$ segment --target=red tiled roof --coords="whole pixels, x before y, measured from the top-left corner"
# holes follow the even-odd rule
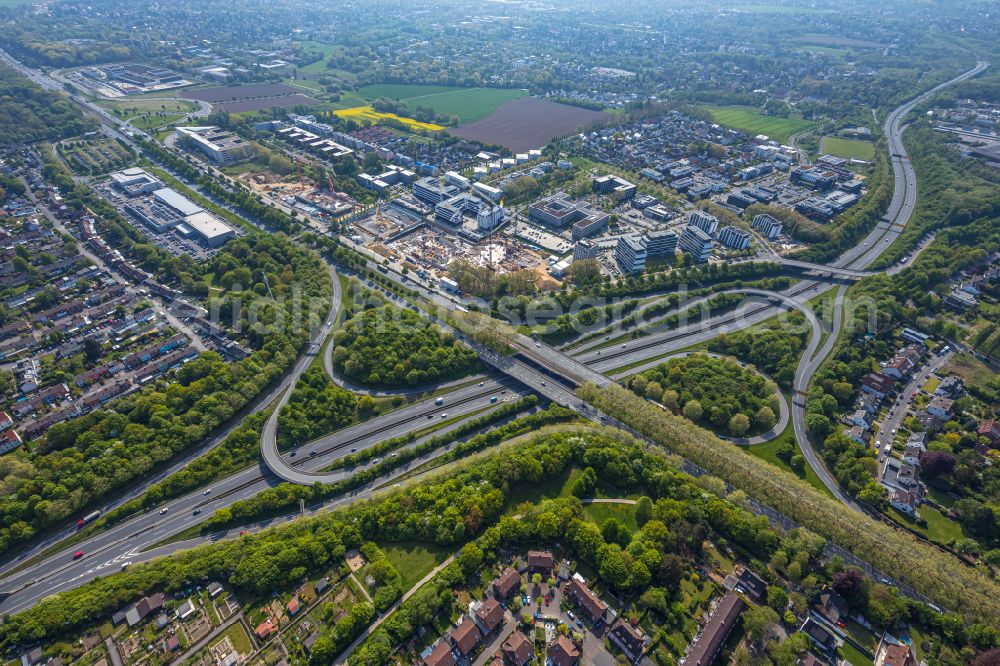
[[[452,648],[447,639],[438,642],[438,643],[429,655],[424,660],[425,666],[455,666],[456,662],[452,650]]]
[[[502,647],[503,654],[513,666],[523,666],[533,657],[533,648],[531,643],[520,630],[516,630],[507,640]]]
[[[497,595],[501,598],[506,598],[516,590],[520,586],[521,580],[520,575],[513,568],[509,567],[494,581],[494,589]]]
[[[482,624],[488,631],[492,631],[503,622],[504,610],[498,601],[494,598],[489,598],[477,609],[476,615]]]
[[[575,644],[564,635],[560,635],[558,639],[549,649],[549,656],[555,666],[571,666],[580,658],[580,653]]]
[[[528,562],[528,567],[532,569],[551,569],[554,564],[554,559],[551,553],[544,551],[529,551],[527,556]]]
[[[481,633],[474,621],[466,617],[460,625],[451,632],[451,636],[454,643],[461,655],[468,655],[480,641],[482,637]]]
[[[564,593],[573,598],[590,619],[595,621],[601,618],[607,610],[607,605],[602,602],[589,588],[586,584],[582,583],[572,578],[566,585]]]

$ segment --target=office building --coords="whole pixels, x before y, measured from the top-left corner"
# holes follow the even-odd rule
[[[769,240],[774,240],[782,233],[782,223],[778,220],[770,215],[766,214],[759,214],[754,216],[751,224],[752,228],[757,230]]]
[[[444,174],[445,181],[463,190],[469,189],[471,185],[470,180],[454,171],[449,171]]]
[[[672,257],[675,253],[678,243],[678,236],[673,230],[660,230],[651,232],[646,235],[646,247],[648,257]]]
[[[573,239],[577,240],[593,234],[605,227],[608,223],[610,217],[607,213],[590,208],[584,203],[571,201],[565,193],[560,192],[532,203],[529,209],[529,219],[562,228],[573,223]]]
[[[141,168],[129,168],[118,172],[112,173],[110,177],[112,186],[130,198],[150,193],[163,187],[163,183]]]
[[[601,231],[607,227],[610,219],[610,216],[602,211],[592,211],[588,210],[587,216],[574,223],[572,229],[572,240],[577,241],[595,234]]]
[[[593,241],[584,239],[577,242],[574,248],[573,257],[574,261],[580,260],[600,258],[603,250],[599,244]]]
[[[636,194],[636,186],[630,182],[611,174],[594,178],[592,182],[592,191],[598,194],[612,194],[623,200],[631,199]]]
[[[506,218],[504,209],[500,206],[486,205],[482,205],[477,214],[477,228],[483,231],[490,231],[503,223]]]
[[[702,229],[696,226],[688,225],[681,234],[678,245],[682,251],[690,254],[695,262],[702,263],[708,260],[711,255],[714,245],[714,243],[709,234]]]
[[[626,274],[634,274],[642,272],[644,269],[647,256],[647,251],[644,238],[640,236],[629,235],[619,237],[616,249],[616,260],[621,271]]]
[[[175,131],[176,140],[186,148],[200,151],[213,162],[224,165],[230,165],[248,159],[251,154],[250,144],[237,135],[214,126],[203,127],[178,127]]]
[[[499,202],[503,195],[502,191],[495,187],[482,183],[476,183],[472,186],[475,191],[489,199],[495,203]]]
[[[718,236],[721,243],[726,246],[738,250],[742,250],[747,249],[750,245],[750,235],[747,231],[731,226],[726,226],[721,229]]]
[[[727,203],[732,206],[742,209],[744,209],[756,203],[756,200],[745,192],[731,192],[727,199]]]
[[[700,229],[710,236],[714,234],[718,228],[719,222],[715,216],[699,211],[693,211],[689,217],[689,225],[694,226]]]
[[[463,211],[461,206],[451,200],[439,202],[435,207],[435,216],[437,220],[456,226],[461,225],[463,221]]]
[[[422,201],[431,205],[436,205],[459,194],[460,192],[459,188],[451,184],[443,184],[437,178],[429,177],[423,177],[413,183],[413,192],[414,196]]]

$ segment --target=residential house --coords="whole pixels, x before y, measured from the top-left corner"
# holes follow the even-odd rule
[[[877,414],[881,401],[878,397],[870,393],[861,393],[859,396],[856,404],[858,408],[863,409],[873,416]]]
[[[319,631],[313,631],[303,640],[302,645],[306,655],[311,655],[312,650],[315,644],[319,637]]]
[[[217,582],[210,582],[207,588],[210,598],[214,598],[218,596],[224,590],[221,584]]]
[[[889,504],[894,508],[907,515],[915,517],[919,517],[918,507],[920,502],[920,496],[916,493],[912,491],[895,488],[889,488],[887,497]]]
[[[463,657],[469,656],[482,640],[482,634],[477,625],[471,618],[465,618],[456,628],[451,631],[451,641],[459,655]]]
[[[503,626],[505,610],[495,598],[491,597],[483,601],[475,611],[473,617],[484,636],[488,636]]]
[[[742,567],[736,577],[735,590],[742,594],[758,605],[766,602],[768,585],[763,579],[754,572],[748,568]]]
[[[835,624],[842,618],[848,617],[849,611],[848,603],[837,592],[831,588],[824,588],[820,593],[813,607],[819,614],[823,616],[831,622]]]
[[[874,662],[874,666],[916,666],[917,662],[909,646],[887,642],[884,637],[876,649],[876,654]]]
[[[861,382],[861,388],[864,392],[873,394],[881,400],[893,389],[895,382],[892,378],[880,373],[873,372],[865,375]]]
[[[857,425],[855,425],[850,428],[845,430],[845,434],[852,440],[859,444],[859,445],[867,447],[869,444],[870,437],[868,429]]]
[[[835,635],[822,624],[810,616],[805,621],[800,629],[812,642],[822,650],[829,653],[834,653],[841,642]]]
[[[298,597],[293,597],[286,605],[286,609],[290,617],[294,617],[298,613],[300,609],[300,602]]]
[[[608,609],[607,605],[583,582],[573,577],[564,587],[564,596],[576,604],[584,618],[594,623],[602,622]]]
[[[1000,440],[1000,421],[993,419],[986,419],[981,422],[977,429],[977,435],[988,438],[992,445],[996,446]]]
[[[164,652],[170,653],[175,651],[179,649],[180,645],[179,640],[176,635],[172,635],[164,642]]]
[[[553,666],[572,666],[578,662],[580,657],[580,650],[569,638],[564,635],[560,634],[557,640],[548,648],[548,657]]]
[[[919,467],[920,463],[920,455],[924,452],[922,447],[916,446],[907,446],[907,447],[902,457],[902,461],[906,464],[916,467]]]
[[[125,619],[130,627],[133,627],[151,614],[162,609],[165,597],[163,593],[157,593],[145,597],[134,606],[125,611]]]
[[[945,422],[952,418],[952,408],[954,400],[936,395],[927,406],[926,411],[930,414]]]
[[[920,423],[925,432],[936,432],[940,430],[943,423],[941,419],[925,410],[918,410],[914,417],[916,421]]]
[[[896,355],[882,368],[882,373],[897,380],[899,380],[909,375],[915,365],[907,356],[901,355]]]
[[[527,555],[527,565],[529,574],[540,573],[545,577],[550,576],[554,565],[554,559],[551,553],[546,551],[529,551]]]
[[[517,571],[508,566],[504,571],[493,583],[493,592],[497,599],[505,600],[521,588],[521,578]]]
[[[259,640],[263,640],[267,638],[272,632],[274,628],[270,620],[268,620],[256,626],[255,633]]]
[[[524,666],[531,661],[534,655],[533,645],[520,630],[515,630],[511,635],[504,643],[501,649],[504,659],[509,666]]]
[[[22,654],[21,658],[22,666],[34,666],[42,661],[42,651],[41,647],[35,647],[30,650]]]
[[[746,603],[739,595],[729,590],[719,603],[685,658],[685,664],[692,666],[710,666],[746,607]]]
[[[927,433],[922,431],[910,433],[907,442],[907,447],[918,447],[922,452],[926,450]]]
[[[189,599],[177,609],[177,617],[182,620],[184,620],[195,612],[195,607],[192,601]]]
[[[941,382],[934,393],[937,395],[953,399],[958,399],[961,395],[964,389],[964,385],[963,381],[960,377],[953,375],[947,375]]]
[[[444,638],[438,642],[432,649],[430,648],[422,654],[422,659],[425,666],[455,666],[456,662],[452,647],[448,639]]]
[[[0,455],[10,452],[19,447],[22,443],[22,438],[13,428],[0,432]]]
[[[627,622],[619,621],[611,630],[608,635],[611,642],[618,646],[629,658],[634,663],[639,662],[642,657],[646,643],[646,639],[640,631]]]
[[[871,415],[865,409],[858,409],[848,417],[848,422],[854,426],[860,427],[867,431],[871,426]]]

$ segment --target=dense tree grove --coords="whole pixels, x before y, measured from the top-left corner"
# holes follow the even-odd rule
[[[357,394],[339,387],[331,381],[322,368],[313,366],[303,374],[293,390],[289,400],[280,413],[278,424],[278,440],[281,448],[286,448],[303,443],[321,435],[338,430],[350,424],[355,418],[358,411],[360,401]]]
[[[759,368],[775,379],[782,387],[790,388],[794,379],[794,375],[806,337],[805,332],[776,327],[774,328],[759,328],[720,335],[709,342],[709,350],[715,352],[734,356]],[[797,315],[791,315],[790,322],[805,321]]]
[[[681,455],[772,507],[777,507],[801,525],[823,536],[943,604],[968,609],[969,615],[985,621],[1000,616],[1000,591],[994,581],[976,570],[956,566],[953,557],[919,541],[912,535],[848,510],[839,501],[819,492],[806,482],[769,464],[654,406],[625,389],[614,385],[603,389],[587,385],[580,390],[581,396],[606,413],[622,421],[674,453]],[[902,543],[901,548],[886,550],[885,543]]]
[[[390,306],[386,306],[365,312],[353,318],[334,334],[333,362],[336,369],[346,377],[366,384],[383,386],[416,385],[462,375],[478,366],[478,358],[474,351],[464,346],[425,318],[412,311]]]
[[[659,402],[675,413],[681,411],[694,421],[703,423],[714,431],[740,437],[751,431],[765,431],[773,426],[780,408],[774,387],[763,376],[727,358],[718,358],[703,354],[695,354],[681,358],[676,358],[630,378],[628,385],[637,394]],[[690,403],[698,403],[698,409],[688,409]]]
[[[92,128],[91,122],[85,119],[65,96],[44,90],[6,65],[0,65],[0,144],[10,144],[22,142],[53,141],[82,134]]]

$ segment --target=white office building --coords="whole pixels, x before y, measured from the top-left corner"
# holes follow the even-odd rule
[[[721,229],[719,233],[719,240],[724,246],[738,250],[742,250],[747,249],[750,245],[750,235],[747,231],[731,226],[726,226]]]
[[[702,229],[693,225],[687,225],[681,235],[679,241],[679,246],[681,250],[691,255],[694,261],[701,263],[706,262],[711,255],[714,245],[712,238]]]
[[[758,230],[769,240],[775,240],[781,234],[783,226],[781,222],[772,216],[767,214],[759,214],[754,216],[751,224],[752,228]]]
[[[621,271],[626,274],[633,274],[643,272],[647,256],[647,251],[644,237],[632,235],[626,235],[619,238],[616,248],[616,260]]]
[[[692,225],[702,230],[710,236],[716,233],[719,223],[718,219],[714,216],[700,211],[695,211],[690,214],[689,221],[689,225]]]

